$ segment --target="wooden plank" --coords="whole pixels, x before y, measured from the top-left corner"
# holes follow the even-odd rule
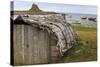
[[[56,63],[57,61],[57,59],[58,61],[60,57],[59,56],[60,54],[58,49],[57,51],[57,44],[56,46],[57,42],[55,39],[55,35],[51,33],[50,38],[50,45],[51,49],[50,54],[51,58],[50,56],[50,63]]]
[[[38,57],[37,59],[37,51],[38,53],[37,49],[38,39],[37,35],[38,37],[38,32],[36,28],[32,27],[32,32],[31,30],[32,37],[31,35],[32,39],[31,42],[32,42],[31,46],[32,50],[31,48],[32,54],[31,52],[32,55],[31,57],[32,61],[31,59],[32,64],[37,64],[38,60],[37,62]]]
[[[22,42],[22,38],[21,33],[22,35],[21,29],[21,25],[14,25],[14,39],[13,37],[14,41],[14,65],[22,65],[24,61],[23,60],[23,51]]]
[[[33,33],[33,27],[32,26],[28,26],[28,36],[27,40],[28,38],[28,43],[27,47],[29,51],[29,52],[28,56],[30,61],[29,60],[29,64],[32,64],[33,62],[32,54],[33,56],[34,52],[31,50],[34,49],[34,44],[33,39],[33,35],[34,31]]]
[[[24,63],[25,65],[30,64],[31,64],[30,60],[31,61],[30,59],[31,57],[30,53],[31,54],[30,48],[29,39],[28,33],[30,33],[30,31],[28,31],[28,28],[31,26],[25,25],[24,26],[25,30],[24,28]]]
[[[39,33],[38,29],[34,28],[33,29],[33,50],[32,48],[33,54],[32,52],[33,58],[32,56],[33,60],[33,64],[37,64],[40,63],[39,56],[39,52],[38,48],[39,50],[38,46],[39,38]]]
[[[24,25],[21,25],[21,40],[22,52],[23,63],[23,65],[25,61],[24,58],[25,58],[24,55],[25,51],[24,50],[25,45],[23,44],[25,44],[24,41]],[[20,34],[19,33],[19,35],[20,35]]]
[[[49,37],[47,36],[49,36],[47,32],[47,31],[40,30],[39,37],[40,38],[39,41],[39,54],[41,63],[48,63],[50,61],[48,59],[49,55],[48,54],[50,49],[49,46],[49,42],[48,44],[49,40]]]

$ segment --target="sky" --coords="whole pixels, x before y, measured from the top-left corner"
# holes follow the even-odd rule
[[[73,13],[86,14],[97,14],[97,7],[95,6],[90,5],[92,6],[89,5],[79,5],[65,4],[51,3],[38,2],[26,1],[14,1],[14,10],[26,10],[30,9],[33,3],[37,4],[40,9],[44,11],[49,11],[63,13]],[[11,4],[11,6],[12,6],[12,5]],[[11,8],[11,10],[12,10],[12,9]]]

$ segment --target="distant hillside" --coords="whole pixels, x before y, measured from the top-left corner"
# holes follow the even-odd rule
[[[40,10],[38,6],[36,4],[32,4],[31,10],[30,8],[29,11],[34,12],[42,12],[42,10]]]
[[[21,11],[19,10],[15,11],[11,11],[11,15],[19,15],[32,14],[59,14],[55,12],[48,12],[40,10],[38,6],[36,4],[32,4],[32,7],[28,10]]]

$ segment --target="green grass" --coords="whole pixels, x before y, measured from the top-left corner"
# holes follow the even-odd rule
[[[79,26],[75,26],[74,28],[79,37],[79,41],[80,39],[79,44],[75,45],[69,50],[67,52],[65,56],[63,57],[61,62],[73,62],[88,61],[93,61],[97,60],[97,32],[96,28],[92,27],[94,28],[84,27],[82,27],[78,25]]]
[[[95,27],[84,27],[79,24],[78,24],[74,26],[74,29],[77,31],[85,31],[83,32],[88,31],[96,31],[97,28]]]

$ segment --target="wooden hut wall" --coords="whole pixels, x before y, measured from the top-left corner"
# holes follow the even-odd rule
[[[48,63],[50,62],[50,48],[51,50],[50,45],[50,40],[48,32],[45,30],[41,30],[30,25],[24,24],[14,24],[13,35],[13,41],[14,45],[13,43],[14,51],[14,56],[13,54],[14,58],[13,57],[14,61],[14,65],[20,65],[33,64]]]

